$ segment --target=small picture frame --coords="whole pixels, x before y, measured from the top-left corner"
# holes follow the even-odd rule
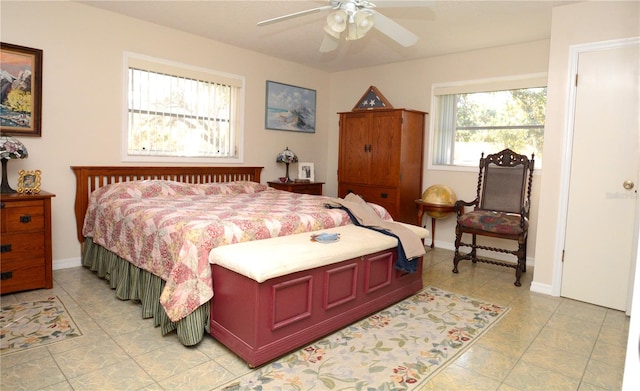
[[[17,192],[23,194],[36,194],[40,192],[41,180],[41,170],[26,171],[28,170],[20,170],[19,173]]]
[[[300,180],[304,180],[312,182],[314,181],[314,163],[308,162],[299,162],[298,165],[298,179]]]

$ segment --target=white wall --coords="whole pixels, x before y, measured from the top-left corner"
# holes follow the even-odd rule
[[[122,114],[123,52],[128,51],[246,76],[245,165],[264,166],[262,182],[284,175],[284,167],[275,163],[276,154],[288,145],[304,161],[315,162],[317,180],[325,180],[329,128],[327,115],[318,115],[316,134],[268,130],[264,128],[265,80],[273,80],[317,90],[317,113],[327,113],[329,105],[329,77],[327,73],[155,25],[143,22],[73,2],[3,2],[0,24],[1,41],[43,50],[43,105],[41,138],[19,137],[29,150],[29,159],[9,162],[9,181],[15,189],[19,169],[42,169],[42,189],[58,195],[52,200],[53,218],[53,250],[54,268],[79,264],[80,246],[76,238],[74,212],[75,178],[69,167],[73,165],[119,165]]]

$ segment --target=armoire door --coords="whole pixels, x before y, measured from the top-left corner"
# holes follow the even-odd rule
[[[640,46],[637,41],[631,44],[580,52],[578,59],[578,82],[576,90],[572,153],[561,291],[561,296],[620,310],[627,310],[629,293],[629,276],[633,269],[633,252],[637,229],[635,222],[637,216],[640,157],[639,96],[640,74],[639,70]]]
[[[368,184],[370,175],[370,159],[369,146],[371,143],[369,138],[370,130],[370,119],[366,112],[358,113],[341,114],[339,149],[339,171],[338,180],[341,182],[347,182],[361,184]]]
[[[400,181],[399,175],[400,171],[401,144],[402,142],[402,110],[393,110],[395,111],[371,112],[370,114],[372,118],[371,125],[372,130],[371,135],[372,140],[370,149],[371,159],[371,183],[381,186],[398,186]]]

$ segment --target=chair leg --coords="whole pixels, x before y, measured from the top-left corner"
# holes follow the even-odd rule
[[[522,274],[526,269],[526,238],[523,240],[518,240],[518,249],[516,254],[518,258],[516,269],[516,280],[514,285],[520,287],[521,285],[520,279]]]
[[[477,263],[477,252],[476,248],[477,244],[477,236],[478,235],[474,234],[472,236],[472,249],[470,253],[471,259],[473,264]]]
[[[458,264],[460,260],[461,257],[459,252],[459,248],[461,240],[462,233],[460,229],[456,228],[455,250],[454,254],[454,258],[453,262],[454,266],[452,272],[454,273],[458,273]]]
[[[522,272],[526,272],[526,266],[527,252],[527,248],[528,236],[526,236],[524,241],[523,256],[524,260]]]

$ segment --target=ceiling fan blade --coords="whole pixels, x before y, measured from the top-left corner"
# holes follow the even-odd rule
[[[411,46],[417,43],[418,39],[416,35],[399,24],[378,12],[374,13],[374,22],[373,27],[397,42],[401,45],[406,47]]]
[[[407,8],[430,7],[434,7],[434,1],[414,0],[410,1],[392,0],[375,0],[376,8]]]
[[[306,15],[319,12],[325,10],[334,8],[333,4],[325,6],[315,8],[302,11],[265,20],[257,23],[258,26],[262,26],[271,24],[289,19]]]
[[[326,34],[323,40],[319,49],[320,52],[325,53],[333,51],[337,49],[339,45],[339,39],[336,38],[328,34]]]

